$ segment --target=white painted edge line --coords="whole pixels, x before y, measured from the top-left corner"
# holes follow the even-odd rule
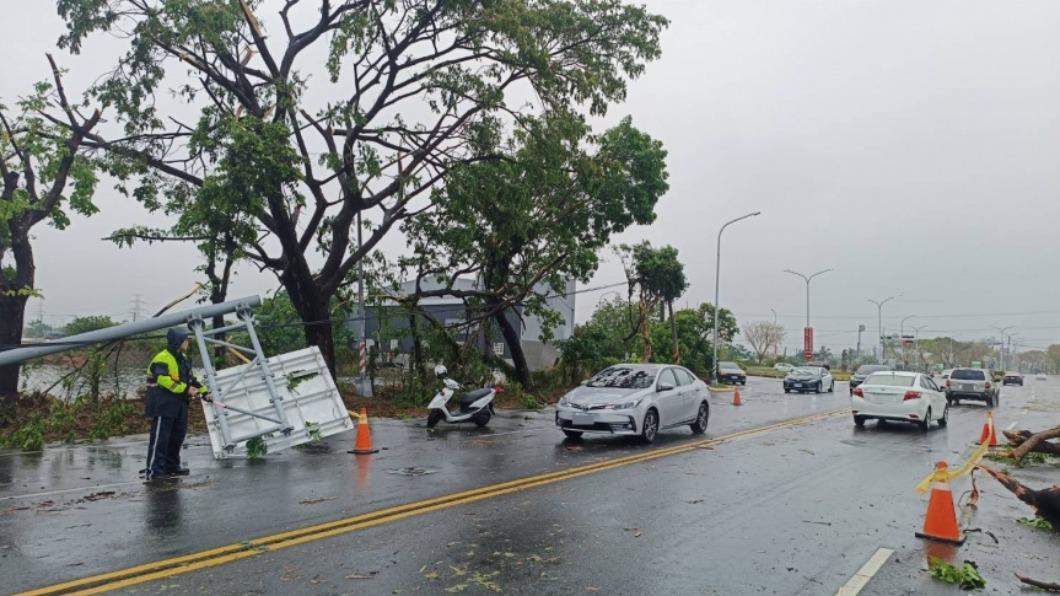
[[[869,582],[891,556],[895,552],[891,549],[880,547],[858,571],[853,577],[837,591],[836,596],[857,596],[860,592]]]

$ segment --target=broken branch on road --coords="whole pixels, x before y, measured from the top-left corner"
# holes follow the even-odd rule
[[[1056,531],[1060,531],[1060,484],[1047,489],[1035,490],[1024,485],[1009,475],[986,466],[980,465],[976,467],[983,470],[993,477],[1025,503],[1031,506],[1035,509],[1038,516],[1048,521]]]

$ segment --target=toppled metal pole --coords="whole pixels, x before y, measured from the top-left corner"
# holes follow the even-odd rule
[[[128,337],[181,325],[197,318],[206,319],[235,312],[242,308],[252,308],[261,305],[260,296],[255,295],[227,301],[219,304],[212,304],[102,329],[92,331],[29,347],[14,348],[0,351],[0,367],[51,354],[83,347],[87,345],[120,340]]]

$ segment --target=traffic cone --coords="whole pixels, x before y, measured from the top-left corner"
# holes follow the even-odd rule
[[[357,430],[357,435],[354,449],[347,452],[360,455],[376,453],[379,449],[374,449],[372,445],[371,433],[367,415],[366,408],[362,407],[358,417]]]
[[[996,429],[993,422],[992,413],[988,411],[987,414],[987,419],[983,426],[983,427],[979,441],[980,446],[988,441],[989,441],[989,446],[994,447],[998,445],[996,434]]]
[[[917,537],[929,539],[952,544],[961,545],[965,539],[959,527],[952,495],[949,483],[948,467],[945,461],[939,461],[936,465],[935,474],[927,513],[922,531],[915,533]]]
[[[737,406],[741,406],[742,402],[739,389],[737,386],[734,391],[734,395],[732,405]]]

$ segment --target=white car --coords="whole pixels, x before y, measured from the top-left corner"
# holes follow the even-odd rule
[[[578,439],[585,433],[596,434],[638,436],[646,443],[653,442],[659,430],[689,425],[695,434],[705,433],[709,417],[708,385],[683,367],[663,364],[620,364],[608,367],[562,397],[557,406],[555,422],[568,438]]]
[[[773,369],[777,371],[786,373],[791,371],[795,368],[793,365],[786,363],[777,363],[773,365]]]
[[[889,371],[872,373],[865,381],[854,390],[851,396],[851,406],[855,425],[861,428],[868,419],[914,422],[926,433],[932,421],[937,421],[939,427],[947,427],[949,406],[944,391],[937,386],[930,376],[916,372]]]

